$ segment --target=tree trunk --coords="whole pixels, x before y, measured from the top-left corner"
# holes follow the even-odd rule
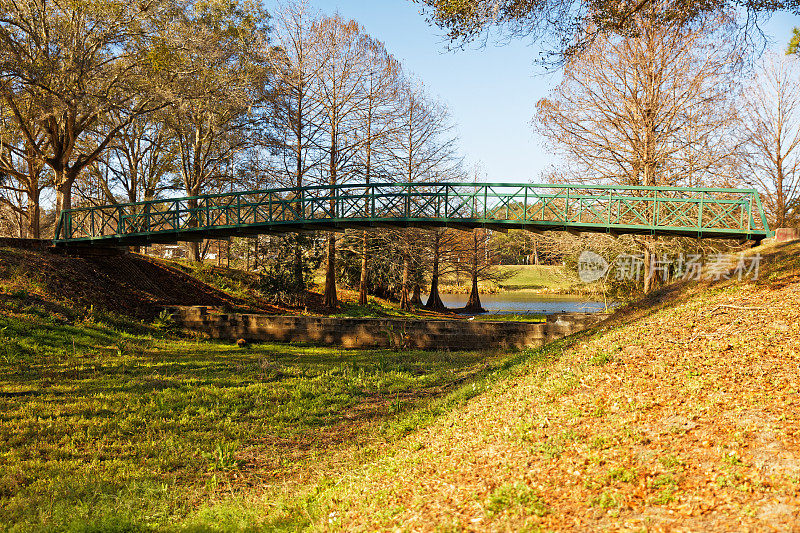
[[[259,267],[259,238],[260,237],[256,236],[253,242],[253,266],[252,268],[253,272],[257,272]]]
[[[439,276],[438,272],[432,275],[430,293],[427,303],[425,304],[425,308],[437,312],[443,312],[448,310],[441,300],[439,292]]]
[[[410,304],[415,307],[422,307],[423,303],[421,297],[421,287],[417,282],[413,287],[413,291],[411,299]]]
[[[433,260],[431,282],[429,297],[427,302],[424,307],[427,309],[438,312],[442,312],[447,310],[442,301],[439,294],[439,273],[440,253],[439,248],[440,234],[437,232],[434,238]]]
[[[193,262],[201,262],[201,257],[200,242],[191,241],[187,243],[187,249],[188,259]]]
[[[295,288],[298,292],[304,289],[303,266],[302,249],[299,240],[299,236],[295,236],[294,257],[294,280]]]
[[[411,302],[409,296],[408,286],[410,271],[410,267],[408,255],[404,253],[403,262],[403,272],[401,292],[400,308],[403,310],[411,310]]]
[[[56,217],[60,217],[62,211],[71,209],[72,205],[71,198],[72,187],[74,180],[66,176],[64,171],[56,172],[56,190],[57,194],[56,201]]]
[[[359,305],[365,305],[368,303],[367,292],[367,270],[368,266],[367,245],[367,231],[362,231],[361,268],[359,286],[359,297],[358,301]]]
[[[196,198],[192,198],[187,201],[187,205],[189,210],[189,217],[187,223],[187,228],[195,228],[199,227],[199,205]],[[195,262],[201,262],[201,257],[200,246],[199,242],[190,241],[186,243],[187,249],[187,255],[189,260]],[[187,192],[191,196],[196,196],[193,190],[188,190]]]
[[[658,273],[656,270],[656,257],[653,251],[652,237],[645,237],[645,240],[643,244],[643,265],[644,273],[643,290],[645,294],[649,294],[655,287],[658,281]]]
[[[32,190],[29,188],[27,192],[27,212],[28,226],[27,230],[28,238],[37,239],[41,238],[40,227],[40,212],[41,210],[40,205],[39,190]]]
[[[482,307],[479,296],[478,283],[478,276],[477,271],[474,271],[472,275],[472,288],[466,305],[463,310],[468,313],[482,313],[486,311]]]
[[[470,313],[481,313],[486,311],[482,308],[479,296],[478,283],[478,235],[476,230],[473,230],[472,235],[473,239],[472,260],[471,270],[472,282],[471,292],[466,305],[463,311]]]
[[[337,308],[339,303],[336,292],[336,248],[335,235],[332,231],[328,239],[328,248],[326,272],[326,282],[324,294],[324,306],[331,309]]]

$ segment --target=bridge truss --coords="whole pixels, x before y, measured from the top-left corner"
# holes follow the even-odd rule
[[[80,245],[121,246],[196,240],[254,234],[389,226],[394,227],[453,227],[463,229],[480,227],[498,230],[518,228],[539,232],[557,230],[619,234],[672,235],[700,238],[722,238],[759,241],[772,235],[758,193],[753,189],[696,188],[550,184],[476,183],[383,183],[286,188],[207,195],[112,205],[81,207],[62,211],[54,240],[57,246]]]

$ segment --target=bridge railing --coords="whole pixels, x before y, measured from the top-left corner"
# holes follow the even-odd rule
[[[306,225],[323,228],[334,224],[384,222],[388,223],[489,224],[545,230],[554,229],[648,233],[670,233],[703,236],[769,236],[770,231],[758,193],[754,190],[706,188],[651,187],[551,184],[544,185],[497,183],[382,183],[378,184],[352,184],[225,193],[95,207],[80,207],[61,212],[56,234],[56,242],[104,240],[175,233],[182,237],[203,231],[265,226],[272,227]]]

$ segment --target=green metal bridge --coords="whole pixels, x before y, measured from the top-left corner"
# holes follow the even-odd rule
[[[489,183],[381,183],[275,189],[207,195],[103,206],[81,207],[63,211],[59,220],[54,241],[57,246],[81,245],[118,246],[166,243],[255,234],[379,227],[453,227],[461,229],[486,228],[501,231],[518,228],[539,232],[554,230],[618,234],[671,235],[699,238],[721,238],[759,241],[772,235],[758,193],[753,189],[698,188],[584,185]]]

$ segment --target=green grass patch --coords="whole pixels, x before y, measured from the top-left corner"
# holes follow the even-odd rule
[[[497,267],[501,274],[509,276],[500,283],[501,288],[507,290],[537,290],[546,289],[552,291],[567,290],[578,281],[561,266],[537,265],[502,265]]]
[[[541,517],[548,513],[548,508],[535,490],[523,483],[519,482],[499,487],[491,493],[486,502],[486,512],[488,516],[493,516],[504,512],[514,515],[520,514],[525,515],[533,515]]]
[[[486,321],[503,321],[526,322],[541,323],[546,322],[546,315],[542,314],[536,314],[533,313],[529,314],[488,314],[476,316],[475,320]]]
[[[390,305],[386,305],[374,299],[370,299],[366,305],[362,305],[355,303],[341,302],[341,312],[330,316],[337,317],[370,318],[393,317],[419,317],[416,314],[399,309]]]
[[[678,482],[672,474],[661,474],[652,480],[650,484],[652,488],[657,490],[656,496],[652,498],[651,503],[658,505],[665,505],[675,501],[675,495],[678,490]]]
[[[71,324],[31,314],[0,315],[0,523],[0,527],[23,531],[128,531],[161,529],[193,515],[202,503],[213,502],[228,494],[268,486],[323,460],[328,450],[353,445],[352,439],[384,439],[407,433],[485,389],[488,384],[480,377],[503,367],[502,355],[479,352],[446,353],[384,350],[360,350],[265,344],[239,348],[232,344],[169,337],[170,324],[159,318],[157,328],[141,324],[132,333],[98,318]],[[449,393],[451,383],[463,383]],[[363,432],[352,430],[362,424]]]
[[[613,492],[605,491],[600,494],[592,498],[588,504],[592,507],[598,507],[604,509],[615,509],[621,506],[621,499],[619,495]]]

